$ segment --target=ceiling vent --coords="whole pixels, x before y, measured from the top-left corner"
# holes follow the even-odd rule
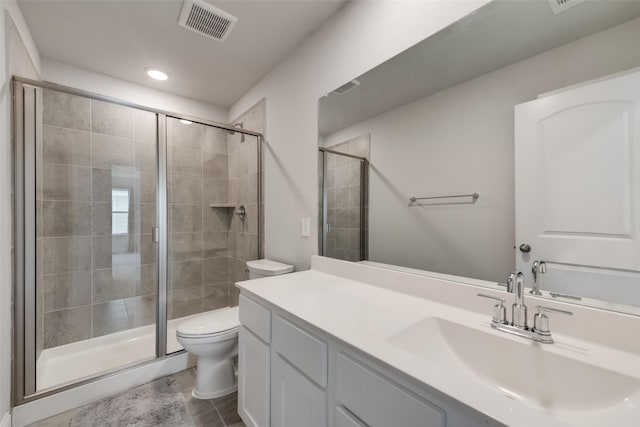
[[[342,95],[347,93],[355,88],[360,85],[359,81],[355,79],[339,87],[332,92],[335,93],[339,95]]]
[[[224,43],[239,19],[232,15],[217,8],[202,0],[185,0],[178,21],[181,26],[202,35]]]
[[[558,14],[567,10],[572,7],[576,6],[586,0],[548,0],[549,3],[554,14]]]

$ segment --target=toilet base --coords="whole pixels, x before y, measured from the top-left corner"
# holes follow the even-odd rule
[[[237,377],[234,365],[231,358],[221,361],[217,359],[209,358],[200,356],[197,361],[196,380],[196,386],[191,393],[193,397],[199,399],[210,399],[223,396],[237,391]]]
[[[228,389],[222,390],[220,390],[216,392],[208,394],[200,394],[196,388],[195,387],[192,391],[192,396],[197,399],[204,399],[204,400],[216,398],[225,396],[229,394],[233,393],[237,391],[237,385],[234,386]]]

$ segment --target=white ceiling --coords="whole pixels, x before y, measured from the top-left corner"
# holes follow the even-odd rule
[[[464,18],[357,78],[361,84],[350,92],[342,95],[331,93],[319,101],[319,135],[326,136],[357,123],[476,77],[490,72],[634,18],[640,16],[640,1],[590,1],[582,3],[555,16],[546,0],[530,1],[501,0],[492,2]]]
[[[41,56],[45,58],[102,73],[125,80],[224,107],[231,106],[291,51],[304,40],[344,4],[345,0],[297,0],[277,1],[263,0],[207,1],[240,19],[225,44],[206,38],[179,26],[177,22],[183,0],[17,0]],[[143,70],[148,66],[153,66],[169,72],[171,77],[167,82],[157,82],[149,79]]]

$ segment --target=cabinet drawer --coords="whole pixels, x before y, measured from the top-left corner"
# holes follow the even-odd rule
[[[271,311],[265,307],[242,295],[239,296],[239,315],[240,323],[251,331],[266,343],[269,343],[271,339]]]
[[[343,353],[338,353],[336,367],[336,404],[343,406],[368,426],[375,427],[401,426],[406,427],[444,427],[446,422],[446,413],[440,408],[432,403],[422,399],[389,380]]]
[[[322,387],[326,387],[327,383],[327,344],[323,341],[279,316],[274,316],[273,327],[273,348],[282,356],[316,383]]]

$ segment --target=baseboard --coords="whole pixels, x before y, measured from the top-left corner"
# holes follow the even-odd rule
[[[11,414],[10,412],[6,412],[2,418],[2,419],[0,423],[0,427],[11,427]]]

